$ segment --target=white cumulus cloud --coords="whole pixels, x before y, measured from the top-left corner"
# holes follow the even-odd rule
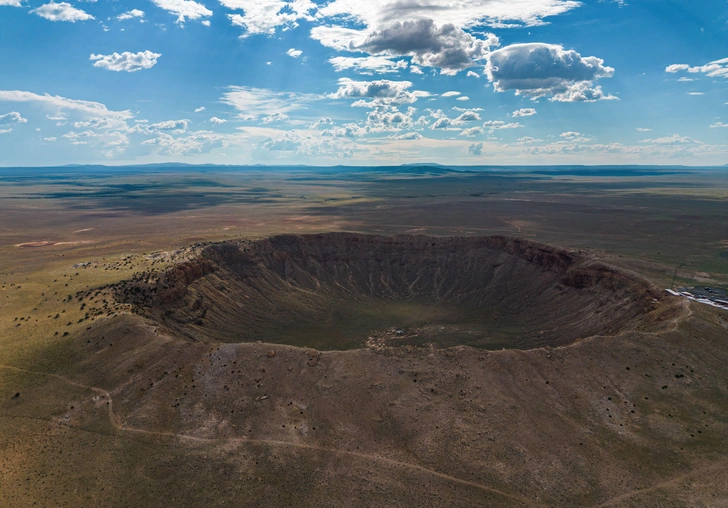
[[[233,25],[243,27],[246,31],[245,36],[260,34],[273,35],[278,27],[284,27],[291,28],[296,27],[299,19],[315,20],[312,13],[318,6],[309,0],[294,0],[290,1],[278,0],[219,0],[222,5],[232,10],[242,10],[244,14],[228,14],[228,17]]]
[[[142,52],[134,53],[129,52],[115,53],[109,55],[93,54],[90,55],[90,60],[94,62],[93,66],[113,71],[135,72],[141,70],[150,68],[157,64],[157,59],[162,55],[147,50]]]
[[[425,138],[422,135],[416,132],[410,132],[397,135],[391,135],[391,139],[399,140],[412,141],[418,141]]]
[[[21,0],[0,0],[0,6],[21,7],[22,5]]]
[[[616,96],[604,94],[601,85],[594,85],[589,82],[578,82],[568,86],[564,91],[554,94],[551,100],[557,102],[593,102],[601,100],[620,100]]]
[[[469,122],[480,121],[481,118],[479,113],[480,109],[471,109],[453,108],[461,113],[457,118],[450,118],[441,110],[428,110],[434,121],[430,126],[431,129],[436,130],[442,129],[451,130],[457,130]],[[471,135],[482,132],[482,129],[478,127],[471,127],[460,133],[463,135]]]
[[[152,0],[153,3],[159,7],[177,16],[176,24],[183,24],[187,19],[194,20],[212,16],[213,12],[206,7],[204,5],[193,0]]]
[[[455,119],[455,123],[462,123],[472,121],[480,121],[481,118],[478,112],[473,110],[467,110],[462,113]]]
[[[191,122],[187,119],[182,119],[178,120],[170,120],[159,122],[149,125],[149,129],[155,131],[172,131],[176,133],[182,133],[186,131]]]
[[[475,127],[467,128],[461,131],[459,135],[464,136],[471,137],[479,134],[483,134],[485,130],[481,127],[477,126]]]
[[[686,64],[672,64],[668,66],[667,66],[665,70],[665,72],[672,73],[676,73],[682,71],[686,71],[690,69],[690,66]]]
[[[719,77],[728,78],[728,58],[712,61],[704,65],[695,66],[691,66],[687,64],[671,64],[665,68],[665,72],[670,73],[687,72],[693,74],[704,74],[709,77]],[[687,79],[681,79],[681,81],[687,81]]]
[[[289,56],[293,58],[298,58],[302,55],[303,51],[293,48],[291,48],[285,53]]]
[[[531,116],[536,114],[538,112],[533,108],[522,108],[513,112],[511,116],[516,117],[526,117]]]
[[[261,119],[264,124],[267,124],[275,122],[283,121],[289,119],[288,115],[285,114],[280,112],[276,112],[269,115],[265,116]]]
[[[502,92],[515,89],[516,94],[537,98],[551,95],[553,101],[566,102],[577,102],[616,99],[616,97],[604,94],[599,86],[593,85],[596,79],[612,77],[615,69],[604,65],[604,60],[593,56],[583,57],[575,50],[567,50],[559,45],[540,43],[528,43],[511,45],[491,52],[485,69],[486,75],[493,84],[495,91]]]
[[[560,137],[563,138],[569,142],[574,143],[589,142],[594,139],[582,133],[574,131],[568,131],[560,134]]]
[[[29,120],[21,116],[19,112],[12,111],[6,114],[0,115],[0,125],[4,125],[21,123],[25,123]]]
[[[38,7],[30,11],[31,12],[43,18],[53,21],[63,21],[75,23],[77,21],[82,21],[95,19],[93,16],[80,9],[74,7],[70,4],[66,2],[56,3],[52,2]]]
[[[491,120],[483,123],[483,127],[487,129],[492,132],[492,131],[496,130],[509,129],[521,128],[525,127],[520,123],[516,122],[507,123],[503,121],[495,121]]]
[[[361,74],[370,74],[377,73],[381,74],[388,73],[395,73],[407,67],[408,63],[404,60],[393,60],[387,57],[372,56],[366,57],[350,57],[339,56],[332,57],[329,61],[337,72],[352,69]],[[413,70],[412,72],[418,73]]]
[[[140,18],[138,19],[144,18],[145,13],[143,11],[136,9],[131,10],[123,13],[117,16],[117,20],[123,21],[135,18]]]
[[[357,81],[347,78],[342,78],[338,80],[339,85],[339,89],[328,97],[338,99],[344,99],[353,98],[361,100],[352,104],[353,106],[366,107],[377,107],[381,105],[411,103],[416,102],[419,97],[431,95],[427,92],[413,91],[408,91],[413,84],[408,81],[395,81],[387,80],[365,81]],[[365,99],[371,99],[369,102]]]
[[[439,68],[443,74],[454,75],[459,71],[473,66],[479,61],[484,59],[492,48],[498,45],[498,38],[492,34],[486,34],[484,39],[479,38],[452,24],[436,25],[432,19],[421,19],[411,21],[395,22],[372,31],[362,41],[351,40],[349,49],[361,51],[376,55],[399,56],[411,56],[413,63],[419,66]]]
[[[525,137],[518,138],[516,141],[521,144],[528,144],[543,141],[540,139],[534,138],[530,136],[523,136]]]
[[[410,107],[405,111],[401,111],[395,106],[389,106],[387,107],[379,107],[372,110],[368,115],[366,125],[368,131],[373,132],[399,131],[413,127],[413,115],[416,110]]]

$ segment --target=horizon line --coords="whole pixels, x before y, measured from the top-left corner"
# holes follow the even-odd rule
[[[350,164],[322,165],[300,164],[227,164],[205,163],[171,162],[153,163],[105,164],[98,163],[53,165],[18,165],[0,166],[0,170],[11,169],[65,169],[98,167],[107,168],[181,167],[204,167],[235,168],[239,167],[250,168],[264,168],[268,167],[293,168],[375,168],[419,167],[424,166],[446,168],[576,168],[665,168],[708,169],[717,169],[728,168],[728,163],[720,165],[651,164],[531,164],[446,164],[431,162],[422,162],[395,164]]]

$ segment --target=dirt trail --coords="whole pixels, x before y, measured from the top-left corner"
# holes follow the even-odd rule
[[[376,455],[371,455],[348,450],[275,440],[247,438],[206,438],[182,434],[155,431],[125,426],[113,410],[113,400],[109,391],[101,388],[85,385],[63,376],[55,374],[31,370],[0,364],[0,368],[14,371],[55,378],[73,386],[93,391],[100,394],[108,400],[108,416],[113,427],[119,431],[198,442],[205,443],[244,443],[288,447],[328,452],[334,454],[343,455],[423,472],[442,479],[508,498],[528,506],[540,506],[541,504],[534,501],[525,499],[478,483],[462,479],[433,470],[417,464],[404,462]]]
[[[597,506],[597,508],[612,506],[632,498],[639,495],[649,493],[654,491],[679,485],[682,481],[699,474],[715,470],[728,469],[728,464],[724,463],[716,463],[702,468],[696,469],[649,487],[628,492],[615,497]]]

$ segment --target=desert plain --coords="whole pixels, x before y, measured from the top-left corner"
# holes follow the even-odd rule
[[[0,168],[0,505],[13,506],[726,506],[728,495],[728,311],[669,295],[664,289],[681,286],[728,287],[728,175],[724,168],[648,167],[450,167],[435,165],[384,167],[238,167],[161,165],[132,167]]]

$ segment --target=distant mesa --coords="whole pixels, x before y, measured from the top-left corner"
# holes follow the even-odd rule
[[[279,343],[324,350],[410,346],[442,348],[464,346],[488,349],[527,349],[568,344],[584,337],[617,335],[629,330],[653,329],[665,321],[665,313],[674,312],[676,301],[644,280],[578,252],[502,236],[482,237],[377,236],[345,233],[313,235],[282,235],[256,241],[225,242],[206,246],[192,259],[179,264],[160,274],[143,274],[114,286],[115,297],[173,335],[197,342],[256,342]]]

